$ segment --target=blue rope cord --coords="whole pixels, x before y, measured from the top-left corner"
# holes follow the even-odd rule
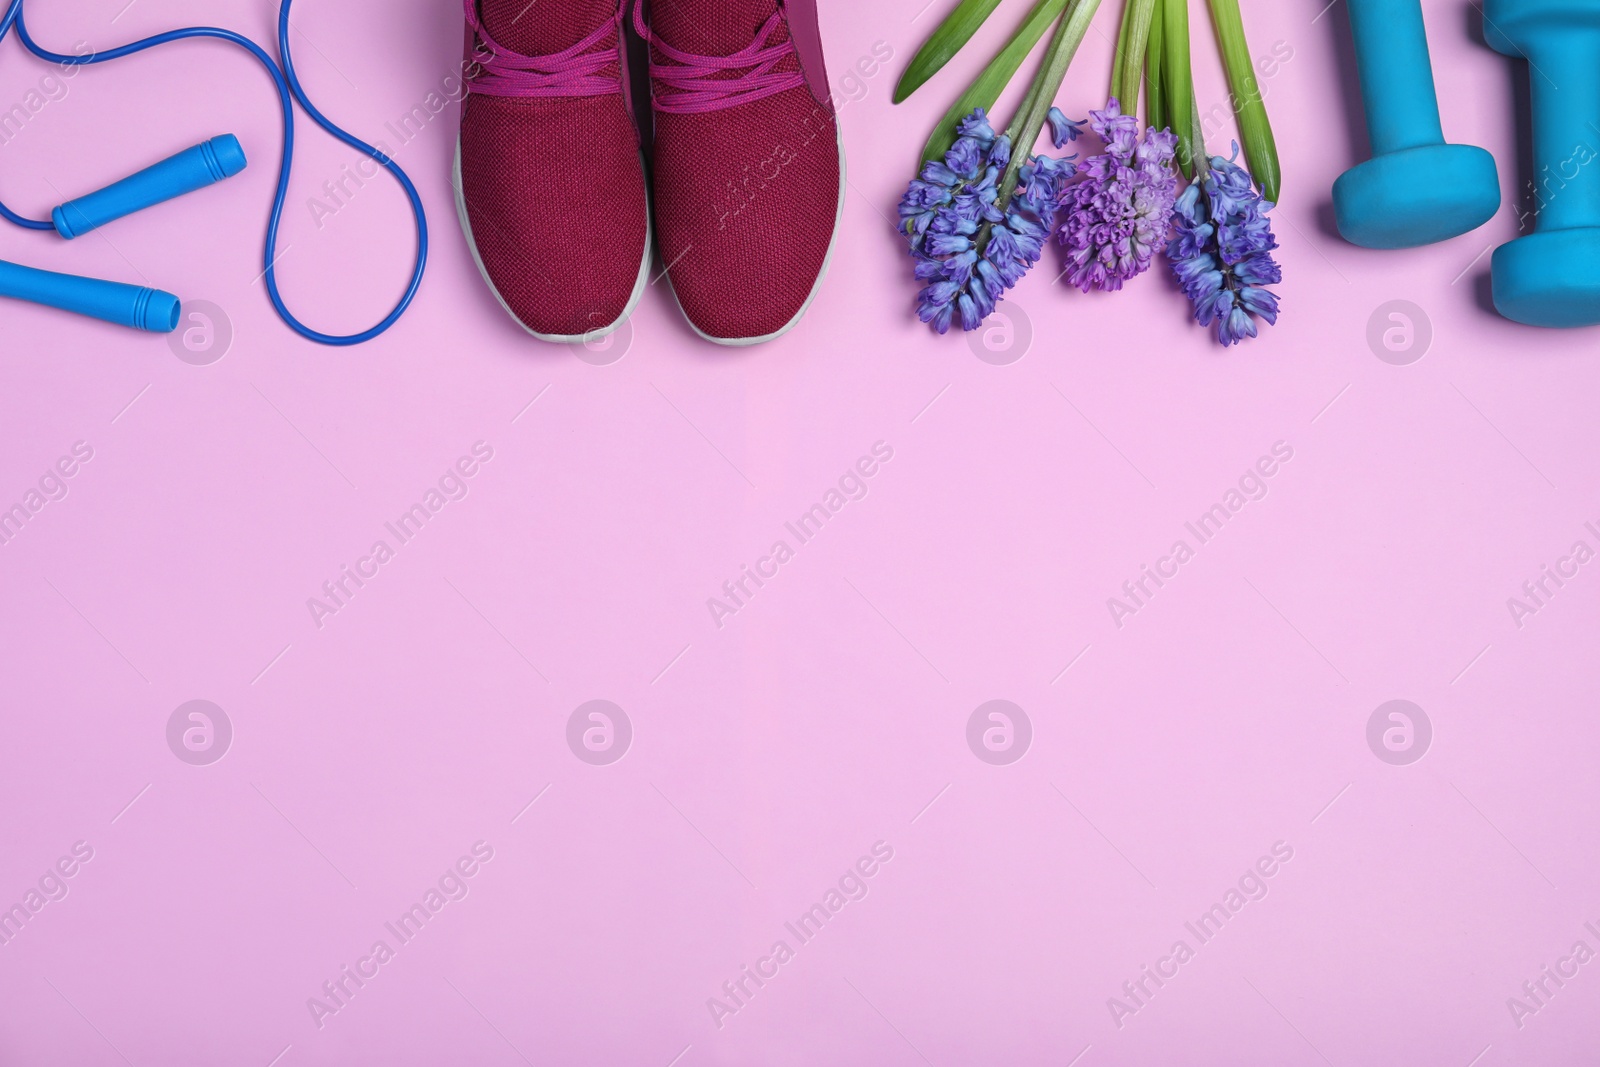
[[[296,74],[289,46],[289,19],[292,0],[282,0],[278,22],[279,58],[277,62],[255,42],[233,31],[212,27],[189,27],[162,33],[106,51],[79,56],[55,53],[39,45],[29,34],[23,16],[23,0],[11,0],[0,23],[0,43],[14,26],[22,43],[35,57],[62,65],[83,66],[107,62],[165,44],[193,38],[212,38],[235,44],[253,55],[273,78],[280,100],[283,117],[282,152],[278,178],[268,222],[263,258],[265,286],[275,311],[292,330],[311,341],[334,346],[357,345],[379,336],[396,323],[415,299],[425,272],[429,241],[426,215],[418,191],[404,171],[385,154],[333,123],[310,102]],[[285,305],[276,282],[275,266],[279,227],[287,199],[295,140],[295,102],[324,130],[345,144],[365,154],[387,170],[401,186],[410,202],[418,238],[415,266],[407,288],[391,312],[375,326],[356,334],[332,335],[317,331],[300,322]],[[29,230],[54,231],[52,222],[27,219],[0,202],[0,218]]]

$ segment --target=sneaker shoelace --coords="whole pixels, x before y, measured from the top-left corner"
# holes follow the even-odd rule
[[[620,4],[615,18],[608,20],[586,37],[564,50],[546,55],[528,56],[509,49],[495,41],[484,26],[478,10],[478,0],[464,0],[466,18],[477,39],[474,55],[476,70],[469,78],[471,91],[486,95],[506,97],[576,97],[605,95],[622,91],[622,82],[619,70],[618,35],[621,31],[622,9]]]
[[[798,68],[798,54],[785,29],[781,6],[762,24],[749,46],[727,56],[704,56],[675,49],[653,34],[643,19],[643,0],[634,0],[633,21],[639,36],[652,46],[649,73],[658,91],[653,96],[653,106],[658,111],[681,114],[707,113],[748,103],[805,85],[805,76]],[[790,69],[778,69],[791,56],[797,59]]]

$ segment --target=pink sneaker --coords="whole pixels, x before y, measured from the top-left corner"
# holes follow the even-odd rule
[[[648,29],[636,0],[635,27],[651,44],[651,78],[655,125],[653,190],[658,244],[673,290],[689,322],[702,337],[721,344],[748,345],[778,337],[796,324],[814,297],[828,265],[844,196],[843,157],[822,54],[814,0],[657,0]]]
[[[468,26],[467,95],[463,102],[455,181],[458,212],[475,259],[499,302],[527,331],[546,341],[567,342],[602,336],[622,324],[642,296],[649,274],[650,239],[647,194],[639,138],[628,97],[626,56],[620,0],[464,0]]]

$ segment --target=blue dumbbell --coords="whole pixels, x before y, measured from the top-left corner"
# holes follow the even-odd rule
[[[1486,40],[1497,52],[1529,60],[1535,184],[1538,203],[1534,232],[1497,248],[1490,263],[1494,306],[1507,318],[1531,325],[1563,327],[1600,324],[1600,171],[1600,22],[1600,0],[1486,0],[1484,22]]]
[[[1383,249],[1410,247],[1445,240],[1478,227],[1494,215],[1501,200],[1494,158],[1480,147],[1445,143],[1419,0],[1347,0],[1373,158],[1346,171],[1333,184],[1333,202],[1340,235],[1356,245]]]

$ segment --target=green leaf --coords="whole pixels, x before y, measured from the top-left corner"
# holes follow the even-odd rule
[[[1162,18],[1163,83],[1167,97],[1166,111],[1172,128],[1178,137],[1177,156],[1181,169],[1187,178],[1194,178],[1195,151],[1204,151],[1204,144],[1197,145],[1194,134],[1194,125],[1189,116],[1195,111],[1188,16],[1188,0],[1162,0]]]
[[[932,133],[923,150],[923,159],[940,159],[954,142],[957,124],[979,106],[989,111],[1025,59],[1066,6],[1067,0],[1037,0],[1034,7],[1008,43],[995,57],[951,107]]]
[[[1158,4],[1153,14],[1147,46],[1145,64],[1145,91],[1148,125],[1159,130],[1170,128],[1171,123],[1166,113],[1166,95],[1162,77],[1165,59],[1164,50],[1164,4]]]
[[[1122,29],[1115,61],[1111,95],[1118,99],[1122,113],[1137,116],[1139,108],[1139,88],[1143,77],[1144,58],[1155,6],[1155,0],[1126,0]]]
[[[1000,185],[998,202],[1003,210],[1016,186],[1020,168],[1033,154],[1033,147],[1044,124],[1047,113],[1060,89],[1070,62],[1087,31],[1101,0],[1070,0],[1070,5],[1060,20],[1040,70],[1030,88],[1025,105],[1006,129],[1012,145],[1011,158]]]
[[[1247,165],[1264,199],[1277,204],[1279,194],[1280,170],[1275,142],[1255,74],[1242,23],[1238,0],[1209,0],[1217,38],[1229,84]]]
[[[892,101],[898,105],[936,73],[963,47],[998,5],[1001,0],[962,0],[920,47],[907,66],[895,88]]]

